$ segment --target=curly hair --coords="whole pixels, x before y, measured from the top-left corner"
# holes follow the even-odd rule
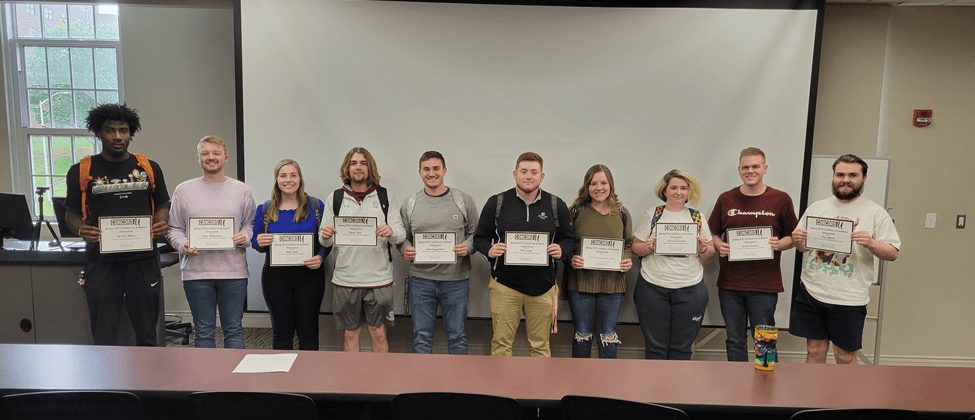
[[[128,124],[130,134],[133,135],[140,130],[141,126],[138,111],[128,107],[124,104],[113,104],[103,104],[93,108],[90,110],[86,119],[86,126],[88,130],[96,134],[100,132],[107,121],[120,121]]]

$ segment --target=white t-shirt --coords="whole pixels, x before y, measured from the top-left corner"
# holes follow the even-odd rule
[[[642,258],[641,271],[642,277],[652,284],[665,288],[674,289],[692,286],[702,281],[704,269],[699,256],[663,256],[652,254]],[[652,234],[656,235],[655,231],[651,233],[651,223],[656,206],[647,210],[642,216],[634,231],[634,237],[643,241],[647,240]],[[681,212],[672,212],[664,209],[661,217],[656,223],[694,223],[690,211],[685,207]],[[706,221],[702,215],[700,234],[710,241],[712,237]]]
[[[812,297],[824,303],[849,306],[863,306],[869,302],[869,286],[874,280],[874,255],[866,248],[855,243],[852,246],[852,254],[836,253],[814,250],[808,250],[803,256],[803,264],[801,279],[806,289]],[[871,233],[873,238],[901,249],[901,241],[890,216],[885,209],[869,199],[861,197],[844,204],[834,197],[812,203],[799,219],[799,227],[805,228],[808,216],[823,217],[854,221],[854,231],[865,231]]]

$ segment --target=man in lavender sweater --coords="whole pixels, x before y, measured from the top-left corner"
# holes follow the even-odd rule
[[[255,202],[251,188],[239,181],[226,177],[224,170],[228,157],[224,140],[214,136],[206,136],[198,143],[198,155],[203,176],[180,183],[173,192],[168,239],[173,247],[179,251],[184,290],[192,313],[195,331],[194,347],[216,347],[214,336],[217,308],[219,307],[220,321],[223,331],[225,348],[244,348],[242,320],[247,288],[246,246],[250,243],[255,212]],[[215,225],[233,223],[233,243],[222,246],[194,239],[196,243],[190,242],[190,218],[204,218],[200,223]]]

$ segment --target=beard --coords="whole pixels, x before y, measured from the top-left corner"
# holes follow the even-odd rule
[[[858,197],[862,194],[863,183],[856,187],[849,183],[845,184],[853,189],[848,192],[840,192],[836,183],[832,183],[832,192],[835,197],[840,200],[851,200]]]

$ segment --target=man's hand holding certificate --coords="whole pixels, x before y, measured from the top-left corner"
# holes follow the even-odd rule
[[[124,217],[99,217],[98,221],[100,232],[99,244],[101,253],[111,253],[145,251],[153,250],[151,230],[152,220],[150,216],[126,216]]]
[[[505,240],[506,248],[504,252],[504,265],[520,265],[547,266],[549,263],[549,234],[546,232],[515,232],[509,231],[505,233]]]
[[[335,216],[334,222],[335,236],[335,245],[340,246],[377,246],[378,242],[377,235],[377,217],[348,216]]]
[[[728,257],[729,261],[765,260],[772,259],[774,255],[770,241],[772,237],[772,230],[770,226],[758,226],[760,227],[738,228],[731,228],[726,231],[728,245],[730,249]]]
[[[234,249],[236,246],[234,235],[235,221],[233,217],[190,217],[188,220],[188,232],[189,246],[197,250],[223,250]]]
[[[854,225],[853,221],[840,219],[825,218],[810,216],[806,216],[806,248],[849,254],[852,253],[852,236]]]
[[[413,242],[415,253],[413,260],[415,264],[455,264],[457,261],[457,255],[454,250],[455,244],[455,232],[419,232],[414,235]]]

